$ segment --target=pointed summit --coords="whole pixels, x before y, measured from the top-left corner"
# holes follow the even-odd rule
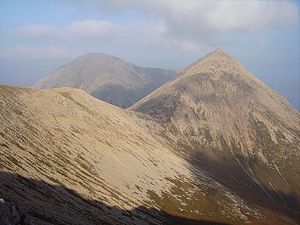
[[[227,53],[221,48],[219,48],[209,53],[195,62],[189,66],[184,70],[180,73],[186,76],[203,73],[206,74],[210,74],[215,77],[219,76],[221,72],[232,72],[233,68],[237,73],[242,74],[249,75],[246,68],[241,65],[238,60],[235,59]]]
[[[207,54],[207,55],[200,59],[201,60],[202,60],[206,58],[213,58],[217,59],[228,58],[226,59],[230,58],[233,59],[233,57],[222,48],[217,48],[219,49],[216,49],[213,51]]]
[[[235,96],[238,92],[239,98],[241,93],[245,94],[250,91],[255,89],[259,86],[261,90],[267,90],[268,92],[272,92],[269,88],[260,81],[237,60],[225,52],[222,48],[218,48],[193,63],[182,71],[175,80],[167,83],[133,105],[131,108],[139,111],[144,112],[145,103],[152,100],[158,96],[169,96],[171,92],[174,95],[181,96],[188,91],[189,98],[196,99],[202,98],[199,96],[218,96],[218,98],[211,98],[211,100],[217,100],[226,93],[228,92],[226,97]],[[164,114],[150,113],[154,115],[154,117],[165,117]],[[168,115],[165,119],[169,119]],[[146,110],[149,110],[148,105]]]
[[[232,58],[228,53],[227,54],[223,48],[218,48],[214,50],[197,60],[196,62],[199,62],[205,59],[210,58],[217,58],[219,59],[224,58],[228,58],[228,57]]]
[[[210,55],[215,55],[220,54],[218,55],[222,54],[225,55],[223,54],[227,54],[223,48],[218,48],[216,49],[211,52],[207,54],[207,56]]]
[[[218,48],[213,51],[214,52],[225,52],[223,48]]]
[[[220,168],[225,168],[229,165],[238,169],[234,171],[225,171],[224,177],[228,174],[236,174],[235,179],[250,183],[254,186],[264,187],[261,191],[270,190],[270,192],[297,193],[295,198],[300,199],[300,187],[299,183],[295,185],[295,180],[300,180],[300,166],[296,159],[300,157],[300,114],[284,99],[260,81],[249,71],[236,60],[221,49],[217,49],[186,68],[177,79],[164,85],[132,106],[131,109],[148,114],[169,128],[165,134],[176,137],[177,141],[183,150],[188,148],[201,153],[201,158],[207,157],[221,164],[226,163]],[[286,174],[284,182],[279,172],[272,173],[277,167]],[[289,161],[294,165],[292,170],[287,166]],[[269,167],[274,161],[278,162],[274,168]],[[245,175],[241,175],[240,171],[244,171]],[[272,185],[268,180],[272,179]],[[265,171],[262,175],[260,171]]]

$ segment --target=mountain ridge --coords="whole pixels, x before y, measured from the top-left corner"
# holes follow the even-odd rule
[[[168,224],[163,215],[158,216],[156,210],[128,211],[123,215],[117,214],[111,206],[117,206],[124,209],[132,209],[139,206],[149,208],[159,209],[171,215],[189,219],[195,223],[199,221],[213,221],[217,223],[242,224],[246,222],[264,221],[265,224],[274,224],[274,220],[279,224],[293,224],[293,212],[288,210],[286,216],[284,207],[272,202],[260,195],[256,196],[261,203],[250,203],[237,195],[228,187],[213,176],[194,165],[178,154],[178,148],[174,149],[163,135],[165,129],[158,123],[145,117],[141,114],[126,110],[94,98],[82,90],[67,88],[61,88],[46,90],[0,86],[1,122],[0,134],[1,162],[0,167],[3,180],[0,184],[0,195],[17,205],[23,205],[24,200],[33,221],[39,224],[47,224],[48,220],[56,221],[53,224],[67,224],[79,217],[70,216],[79,213],[66,206],[74,204],[70,196],[53,190],[61,190],[60,186],[69,193],[75,190],[77,195],[85,197],[91,201],[98,200],[104,203],[97,206],[101,216],[109,224]],[[94,215],[94,208],[87,207],[81,221],[75,222],[80,224],[93,223],[86,215]],[[67,213],[65,215],[47,208],[55,209],[58,205],[59,210]],[[47,185],[40,192],[36,191],[40,187]],[[53,201],[46,200],[51,196],[55,197]],[[63,200],[66,208],[58,203]],[[19,196],[19,190],[23,190],[23,195]],[[50,187],[43,182],[49,183],[54,188]],[[189,225],[188,220],[181,220]],[[260,205],[263,201],[267,206]],[[85,204],[79,203],[79,208]],[[268,208],[271,204],[275,208]],[[43,181],[41,186],[39,180]]]
[[[58,87],[72,87],[81,89],[86,91],[92,95],[107,102],[126,108],[134,102],[143,97],[159,86],[163,83],[175,77],[176,72],[171,70],[166,70],[158,68],[140,67],[125,61],[120,58],[103,53],[87,53],[77,58],[71,62],[59,68],[49,75],[37,82],[31,87],[38,88],[42,88],[46,89]]]
[[[242,175],[236,175],[236,179],[244,180],[264,192],[265,186],[271,192],[280,190],[284,193],[295,194],[296,202],[296,207],[300,207],[299,203],[300,195],[299,191],[300,171],[298,164],[300,157],[299,151],[300,137],[300,114],[283,98],[260,81],[236,60],[222,50],[217,50],[198,60],[179,74],[178,78],[165,84],[133,105],[129,109],[148,114],[165,125],[169,138],[176,138],[178,143],[182,145],[182,149],[193,149],[201,157],[208,157],[223,162],[233,163],[233,167],[226,172],[233,173],[240,169],[246,173]],[[282,196],[274,196],[280,200]],[[274,181],[270,183],[270,177]],[[291,207],[295,206],[291,201]]]
[[[168,224],[168,218],[158,212],[163,212],[169,215],[169,219],[177,218],[173,224],[202,224],[218,223],[227,224],[297,224],[299,220],[299,176],[300,114],[273,91],[256,79],[250,72],[227,56],[221,49],[196,62],[181,73],[176,79],[165,84],[128,109],[123,109],[95,98],[82,90],[70,88],[57,88],[46,90],[13,87],[0,85],[0,163],[0,174],[4,181],[0,183],[0,197],[7,195],[9,200],[17,205],[25,200],[29,206],[34,223],[48,225],[51,217],[56,224],[73,224],[79,214],[82,218],[77,224],[95,223],[95,217],[105,220],[109,224]],[[80,204],[73,209],[74,200]],[[80,215],[80,207],[84,207],[84,213]],[[53,196],[54,200],[49,202],[49,196]],[[58,206],[58,210],[49,210]],[[41,186],[43,191],[37,191]]]

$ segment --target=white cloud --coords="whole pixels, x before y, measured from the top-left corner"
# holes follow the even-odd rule
[[[169,35],[174,38],[183,39],[188,39],[200,41],[211,41],[223,34],[229,32],[256,32],[281,27],[293,23],[299,23],[299,13],[296,3],[292,1],[250,0],[218,0],[213,1],[209,0],[166,0],[162,1],[154,0],[147,0],[143,1],[137,0],[106,0],[106,8],[120,9],[125,8],[135,9],[142,14],[146,12],[164,21],[167,27]]]
[[[34,25],[22,27],[11,32],[18,35],[35,38],[53,38],[65,41],[82,39],[95,41],[104,40],[106,44],[110,44],[114,46],[133,46],[141,48],[173,48],[185,51],[199,52],[205,49],[236,42],[240,42],[244,35],[252,34],[259,39],[270,31],[279,29],[290,24],[299,23],[299,13],[295,2],[292,1],[248,0],[165,0],[161,1],[157,0],[104,0],[100,2],[95,1],[85,2],[94,8],[100,8],[107,14],[111,12],[112,15],[129,9],[137,11],[137,19],[127,19],[126,25],[121,22],[114,22],[107,20],[88,20],[76,21],[63,28],[53,27],[45,25]],[[84,41],[79,44],[84,46]],[[142,22],[136,21],[140,18]]]
[[[1,50],[0,51],[0,58],[61,58],[72,57],[74,54],[72,52],[65,48],[61,47],[52,47],[54,46],[46,47],[25,46],[15,46],[17,47],[8,48]]]
[[[153,48],[174,48],[186,51],[192,51],[199,50],[200,47],[198,42],[187,40],[179,41],[168,34],[167,28],[164,22],[155,21],[145,22],[136,22],[125,25],[109,22],[111,21],[95,20],[84,20],[82,21],[77,21],[62,29],[41,25],[32,25],[23,27],[9,32],[11,34],[17,34],[15,35],[40,39],[47,38],[52,38],[66,40],[92,39],[97,40],[108,39],[114,43],[119,44],[127,45],[128,47],[133,46],[141,46]],[[19,51],[25,51],[25,47],[18,47],[15,49],[10,49],[11,53]],[[30,50],[38,51],[36,48],[29,47]]]
[[[214,12],[209,13],[207,18],[210,26],[222,31],[251,31],[264,29],[268,29],[280,26],[289,24],[294,22],[298,22],[299,17],[296,4],[291,1],[247,1],[226,1],[222,0],[224,1],[219,1]]]
[[[119,24],[114,23],[109,21],[101,20],[102,21],[96,20],[85,20],[83,21],[75,22],[73,23],[64,31],[63,32],[66,37],[83,38],[107,38],[112,36],[119,32],[120,27]]]

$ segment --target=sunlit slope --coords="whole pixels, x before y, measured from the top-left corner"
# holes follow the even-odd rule
[[[271,224],[294,224],[293,217],[282,215],[278,208],[274,209],[244,200],[238,195],[202,169],[194,166],[192,162],[179,155],[171,140],[164,136],[165,128],[143,114],[127,111],[101,101],[82,91],[66,88],[47,90],[28,89],[0,86],[1,111],[0,116],[0,163],[1,177],[0,196],[29,211],[34,222],[38,224],[99,224],[99,220],[103,224],[190,224],[212,222],[235,224],[244,224],[245,222]]]
[[[197,167],[205,168],[230,186],[241,185],[260,192],[269,197],[274,199],[281,204],[299,210],[300,188],[300,114],[284,99],[260,81],[248,70],[221,49],[218,49],[199,60],[181,72],[177,79],[164,85],[133,105],[130,109],[150,115],[166,127],[166,136],[175,141],[174,145],[182,151],[187,152],[187,156],[193,163]]]

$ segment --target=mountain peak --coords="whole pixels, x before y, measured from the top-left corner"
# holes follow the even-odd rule
[[[233,59],[234,58],[223,49],[221,48],[219,48],[207,54],[203,57],[202,57],[195,62],[198,63],[202,61],[208,60],[219,61],[231,59]],[[235,60],[236,62],[238,61],[236,60]]]
[[[134,104],[131,109],[141,112],[147,113],[154,117],[166,121],[170,121],[181,114],[187,106],[192,106],[200,110],[202,104],[217,105],[219,107],[223,104],[226,109],[229,105],[237,107],[237,100],[241,103],[238,107],[245,109],[246,112],[254,106],[253,101],[257,105],[261,104],[261,108],[269,108],[270,112],[275,112],[280,116],[285,115],[284,108],[287,108],[294,113],[296,112],[278,95],[257,78],[237,60],[229,55],[222,49],[218,49],[208,54],[195,62],[182,71],[176,79],[167,83],[144,98]],[[181,104],[182,112],[178,112]],[[276,98],[276,105],[274,102]]]
[[[175,77],[176,72],[174,71],[155,68],[150,68],[140,67],[125,61],[120,58],[104,53],[96,53],[94,52],[85,54],[77,58],[73,61],[63,66],[48,76],[33,85],[33,87],[40,88],[70,87],[82,89],[94,96],[110,103],[123,107],[127,107],[148,94],[153,90],[165,82]]]
[[[91,61],[96,60],[101,61],[105,60],[105,61],[109,60],[110,61],[123,61],[123,60],[117,57],[104,53],[94,52],[90,52],[92,53],[87,53],[83,55],[80,56],[74,60],[74,62],[79,61]]]
[[[218,48],[199,59],[182,71],[181,74],[186,77],[187,76],[198,74],[209,74],[214,77],[216,78],[222,73],[227,72],[232,73],[234,69],[237,73],[235,74],[248,74],[248,72],[246,68],[240,64],[238,60],[237,60],[227,53],[222,48]]]
[[[187,150],[186,146],[190,146],[189,150],[199,152],[199,159],[203,160],[199,164],[205,163],[207,157],[220,163],[222,167],[216,169],[220,174],[229,164],[231,168],[240,168],[235,171],[228,170],[223,175],[234,174],[235,178],[245,184],[259,185],[253,189],[261,189],[268,195],[275,193],[289,193],[298,193],[296,199],[300,198],[299,185],[294,185],[296,179],[300,180],[299,173],[300,169],[299,165],[300,150],[296,143],[300,141],[300,117],[298,112],[281,97],[260,81],[248,70],[235,59],[221,49],[217,49],[194,63],[182,72],[177,79],[164,85],[133,105],[130,109],[147,114],[164,125],[168,129],[164,134],[177,137],[177,149]],[[270,166],[275,161],[277,167],[286,174],[283,182],[279,171],[273,173]],[[289,207],[299,207],[288,200],[283,198]],[[289,166],[289,161],[295,166],[292,171]],[[238,173],[245,171],[244,175]],[[291,134],[296,139],[290,138]],[[211,162],[206,165],[211,167]]]
[[[213,51],[209,53],[205,56],[200,59],[202,59],[210,57],[215,57],[220,59],[221,58],[228,58],[228,57],[232,58],[232,56],[230,56],[227,52],[226,53],[224,49],[220,48],[216,49]]]
[[[233,58],[229,53],[225,52],[225,50],[221,48],[219,48],[209,53],[205,56],[201,58],[201,60],[205,58],[215,58],[219,60],[221,59],[228,58]]]
[[[225,53],[225,50],[222,48],[218,48],[214,50],[210,53],[208,54],[217,53]]]

